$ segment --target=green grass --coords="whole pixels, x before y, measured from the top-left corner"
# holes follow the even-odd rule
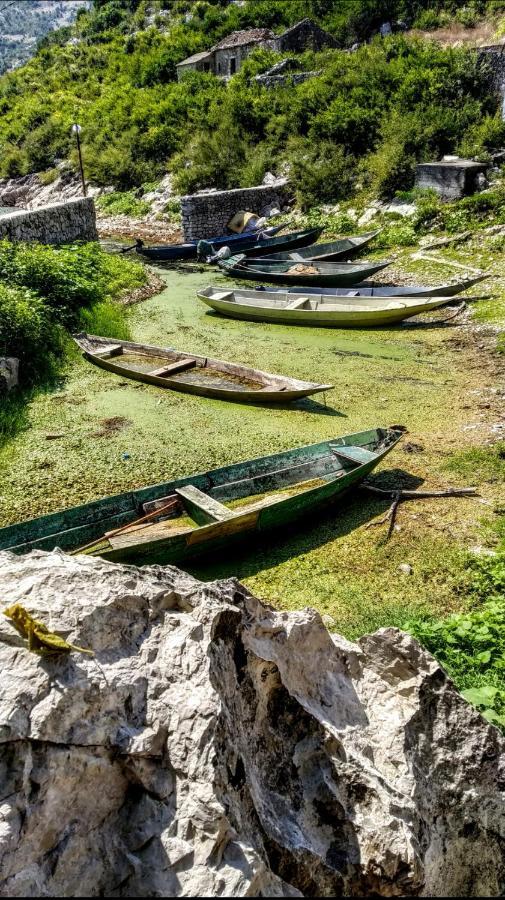
[[[499,442],[489,447],[476,447],[456,453],[446,461],[445,466],[447,470],[459,476],[470,484],[480,484],[484,482],[505,482],[505,442]]]
[[[113,337],[122,340],[129,340],[131,336],[125,307],[121,306],[110,301],[94,304],[90,309],[82,310],[79,322],[79,330],[85,331],[92,334],[109,337]]]
[[[101,211],[109,215],[125,215],[138,218],[146,215],[150,210],[150,204],[137,198],[132,191],[116,192],[105,194],[97,198],[96,204]]]

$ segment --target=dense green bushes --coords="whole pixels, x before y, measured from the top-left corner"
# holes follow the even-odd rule
[[[96,243],[57,248],[34,244],[13,244],[3,240],[0,244],[0,355],[19,357],[22,385],[27,386],[43,379],[54,367],[55,358],[62,356],[65,346],[65,329],[86,328],[102,329],[102,333],[126,338],[122,316],[112,302],[127,290],[141,286],[146,280],[145,271],[141,264],[126,258],[105,253]]]
[[[62,342],[61,332],[52,320],[50,311],[41,298],[30,289],[19,287],[10,287],[0,281],[0,355],[17,357],[21,363],[20,373],[25,383],[31,383],[44,377],[50,372],[56,354],[61,352]]]
[[[105,253],[98,244],[92,243],[55,248],[37,244],[17,244],[0,240],[0,281],[30,289],[43,299],[44,306],[50,313],[52,321],[70,328],[75,327],[81,310],[105,299],[115,298],[128,287],[138,287],[146,281],[143,267],[131,260]]]
[[[451,616],[441,621],[419,621],[408,625],[409,630],[432,652],[468,700],[480,709],[488,720],[505,729],[505,552],[493,558],[472,561],[470,565],[469,594],[475,605],[469,612]]]
[[[161,176],[168,168],[174,172],[178,189],[184,192],[211,186],[224,188],[258,183],[268,169],[278,173],[286,163],[291,165],[297,194],[304,205],[332,200],[362,187],[385,195],[411,187],[415,160],[456,150],[481,154],[505,141],[505,130],[484,70],[477,65],[476,55],[466,49],[445,49],[435,43],[408,39],[400,33],[384,40],[377,37],[354,53],[308,51],[300,55],[301,67],[322,72],[320,76],[299,85],[269,91],[254,82],[254,75],[266,69],[278,55],[258,49],[228,84],[208,74],[191,72],[178,84],[174,66],[185,56],[208,47],[234,29],[263,26],[280,30],[308,14],[345,44],[370,37],[383,21],[403,19],[410,25],[424,10],[454,12],[459,4],[424,0],[355,0],[351,5],[331,0],[257,0],[239,6],[222,2],[144,2],[109,0],[80,15],[74,33],[76,44],[52,35],[28,65],[0,79],[0,175],[13,175],[35,170],[52,170],[58,158],[75,158],[69,127],[76,117],[81,121],[85,166],[89,178],[125,191]],[[469,5],[480,15],[488,4],[475,2]]]

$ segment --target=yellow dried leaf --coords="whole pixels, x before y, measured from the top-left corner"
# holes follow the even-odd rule
[[[20,604],[15,604],[4,610],[4,615],[10,619],[13,625],[21,636],[28,640],[28,650],[43,656],[52,655],[74,651],[94,655],[93,651],[70,644],[61,637],[51,631],[41,622],[33,618],[31,614]]]

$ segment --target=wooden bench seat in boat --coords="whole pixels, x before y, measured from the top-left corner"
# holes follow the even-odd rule
[[[308,295],[303,297],[299,297],[287,303],[285,307],[286,310],[293,310],[298,309],[304,307],[309,299]]]
[[[184,360],[179,360],[167,365],[151,371],[147,374],[153,376],[163,377],[187,370],[196,366],[196,360],[192,359],[182,359]]]
[[[356,446],[342,446],[330,445],[331,452],[345,463],[351,463],[354,467],[365,464],[375,459],[376,459],[377,454],[370,451],[365,448]]]
[[[188,512],[197,524],[203,525],[215,522],[221,522],[234,517],[235,513],[222,504],[192,485],[185,485],[187,486],[175,489],[175,493],[181,498]]]
[[[106,346],[101,349],[93,351],[93,355],[103,359],[108,358],[116,356],[123,354],[123,349],[122,345],[116,344],[112,344]]]
[[[232,301],[234,300],[233,291],[224,291],[220,292],[213,292],[212,297],[216,300],[223,300]]]

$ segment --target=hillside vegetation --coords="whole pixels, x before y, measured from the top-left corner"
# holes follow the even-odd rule
[[[137,2],[133,0],[96,0],[91,11],[81,10],[75,27],[46,36],[37,54],[25,67],[0,78],[0,176],[14,176],[36,171],[52,171],[56,163],[67,158],[75,165],[69,125],[78,118],[82,126],[87,177],[100,185],[113,184],[122,191],[154,182],[170,169],[181,192],[212,186],[225,188],[258,183],[268,170],[280,173],[288,163],[302,204],[338,199],[366,188],[385,195],[411,187],[415,160],[452,151],[482,155],[505,141],[505,130],[487,72],[470,49],[445,49],[434,42],[407,37],[402,30],[385,39],[375,36],[381,21],[399,22],[399,26],[435,27],[437,16],[462,18],[461,5],[451,0],[435,3],[430,0],[357,0],[349,5],[333,0],[249,0],[242,6],[222,0],[189,2]],[[207,47],[235,29],[266,26],[279,31],[307,15],[335,35],[343,48],[357,41],[369,41],[354,52],[306,52],[299,57],[302,66],[322,74],[300,85],[271,91],[259,86],[252,77],[270,66],[279,55],[257,49],[235,77],[226,83],[209,74],[189,72],[178,84],[175,65],[186,56]],[[464,7],[467,19],[500,10],[496,5],[475,0]]]

